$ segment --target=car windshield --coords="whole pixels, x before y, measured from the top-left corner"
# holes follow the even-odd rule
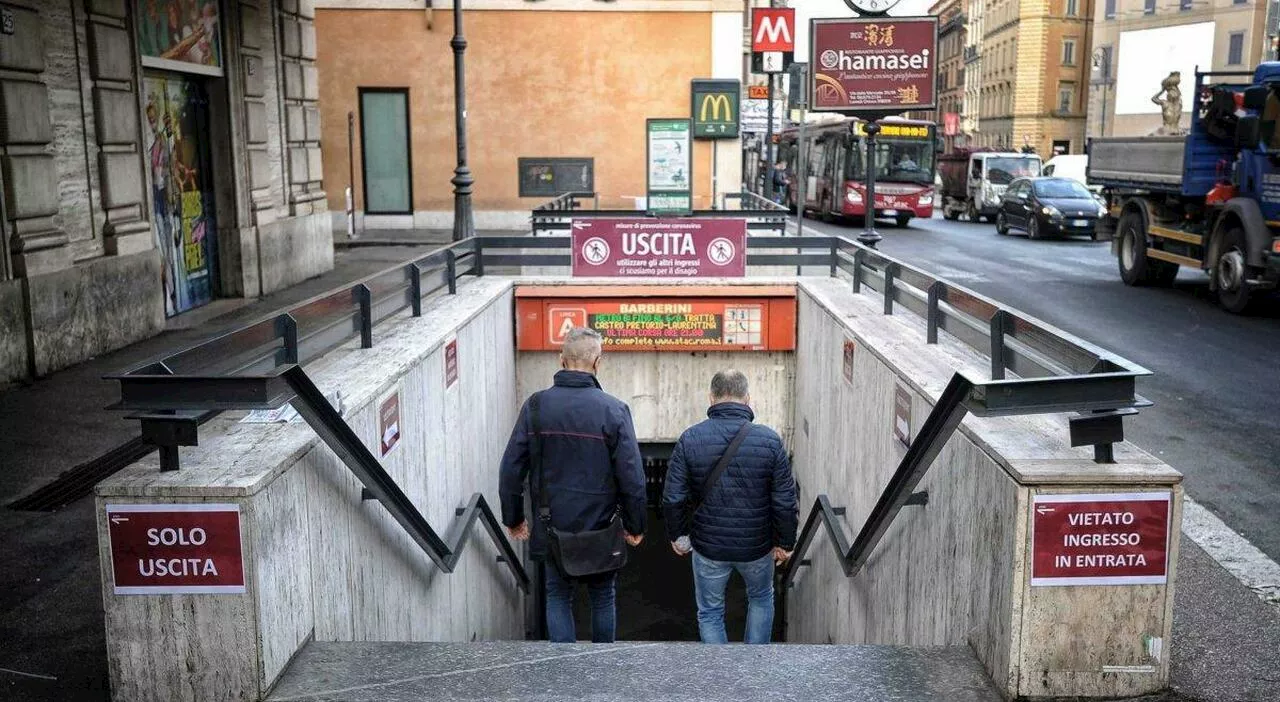
[[[1056,179],[1052,180],[1044,180],[1036,182],[1034,186],[1035,193],[1038,197],[1052,199],[1092,199],[1092,194],[1082,185],[1074,180],[1064,179]]]
[[[930,139],[919,139],[888,137],[877,138],[876,160],[877,164],[876,177],[878,181],[915,183],[929,185],[934,183],[935,165],[934,142]],[[859,140],[852,145],[847,178],[861,180],[865,178],[865,143]]]
[[[1030,156],[1028,157],[1000,157],[987,159],[987,177],[990,183],[997,185],[1007,185],[1017,178],[1039,176],[1041,165],[1038,157]]]

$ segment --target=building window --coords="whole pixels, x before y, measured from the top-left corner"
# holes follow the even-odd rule
[[[1233,0],[1233,4],[1238,5],[1243,5],[1248,4],[1249,0]]]
[[[1155,14],[1156,10],[1156,0],[1144,0],[1144,15],[1151,15]]]
[[[1067,0],[1066,5],[1066,15],[1070,17],[1075,17],[1078,13],[1078,0]]]
[[[1179,11],[1187,11],[1192,10],[1193,0],[1179,0]]]
[[[1114,19],[1116,16],[1116,8],[1117,0],[1105,0],[1105,19]]]
[[[1229,35],[1229,40],[1227,64],[1235,66],[1243,63],[1244,32],[1234,32]]]
[[[1063,65],[1071,66],[1075,64],[1075,53],[1076,41],[1073,39],[1064,39],[1062,46],[1062,61]]]
[[[1058,111],[1062,113],[1070,113],[1072,109],[1073,97],[1075,91],[1075,87],[1073,83],[1065,82],[1059,83],[1058,100]]]

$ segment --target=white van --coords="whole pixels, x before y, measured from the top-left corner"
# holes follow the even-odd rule
[[[1047,177],[1055,177],[1068,178],[1077,181],[1083,185],[1088,186],[1086,175],[1088,160],[1088,155],[1058,155],[1051,158],[1043,167],[1043,175]]]

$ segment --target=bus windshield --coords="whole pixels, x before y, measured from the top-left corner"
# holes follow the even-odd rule
[[[1017,178],[1039,176],[1041,171],[1041,163],[1039,158],[1035,156],[1017,157],[1011,156],[1009,157],[996,157],[986,159],[987,179],[992,185],[1007,185]]]
[[[930,185],[934,184],[935,162],[935,147],[932,138],[909,138],[880,136],[876,141],[876,180],[886,182],[900,182]],[[860,139],[852,143],[847,178],[860,180],[865,178],[865,143]]]

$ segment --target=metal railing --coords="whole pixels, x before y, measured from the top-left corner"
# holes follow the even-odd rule
[[[991,379],[979,381],[957,372],[943,391],[851,545],[840,522],[847,509],[833,506],[825,493],[817,497],[805,521],[792,558],[783,574],[783,588],[792,586],[800,569],[811,564],[805,557],[821,525],[846,577],[857,575],[903,508],[911,504],[927,504],[929,494],[913,492],[969,412],[982,417],[1077,412],[1069,421],[1071,446],[1094,445],[1096,462],[1113,462],[1113,443],[1123,440],[1123,419],[1150,403],[1136,393],[1136,379],[1151,371],[1055,328],[1001,305],[962,286],[953,285],[874,250],[841,238],[833,244],[833,267],[849,274],[854,292],[860,294],[864,285],[881,294],[884,314],[894,314],[896,304],[920,315],[926,320],[926,344],[937,344],[939,328],[948,332],[965,345],[990,358]],[[1009,370],[1023,377],[1008,380]]]
[[[479,240],[464,241],[373,275],[355,283],[304,301],[288,310],[107,378],[121,381],[121,400],[115,407],[143,412],[129,417],[141,420],[143,438],[160,447],[162,470],[178,470],[178,446],[196,444],[198,425],[225,409],[275,409],[288,401],[363,485],[366,499],[377,499],[442,572],[453,573],[478,520],[502,555],[497,558],[510,569],[522,591],[529,592],[530,579],[483,495],[475,492],[466,506],[457,509],[455,518],[443,538],[436,532],[300,366],[359,336],[362,348],[371,348],[374,325],[407,309],[420,317],[424,299],[441,292],[455,293],[460,274],[484,274]]]
[[[592,200],[592,210],[599,210],[599,196],[597,192],[578,191],[565,193],[535,208],[533,212],[570,211],[582,210],[582,200]]]
[[[879,293],[887,316],[904,309],[924,318],[926,343],[937,343],[939,329],[990,359],[991,380],[974,380],[958,374],[936,404],[852,546],[842,537],[836,517],[842,511],[820,496],[809,515],[785,582],[791,583],[821,520],[826,527],[849,575],[855,574],[904,505],[912,503],[914,489],[967,412],[985,416],[1077,411],[1069,421],[1072,446],[1094,445],[1095,461],[1110,462],[1114,443],[1123,440],[1122,419],[1148,403],[1136,394],[1136,379],[1150,371],[1033,318],[848,239],[829,236],[790,237],[752,235],[747,240],[747,265],[821,267],[831,276],[848,274],[854,294]],[[372,346],[372,326],[407,309],[420,316],[425,298],[443,291],[454,293],[461,275],[483,276],[487,266],[570,267],[571,236],[470,238],[302,303],[282,313],[111,377],[121,384],[121,409],[139,410],[144,437],[160,447],[162,470],[178,469],[178,446],[195,444],[198,423],[219,410],[274,408],[311,393],[314,387],[299,366],[358,335],[364,348]],[[320,396],[301,401],[297,409],[348,466],[442,568],[452,568],[474,522],[480,518],[522,583],[527,581],[483,498],[474,498],[449,531],[450,541],[441,540],[410,504],[385,485],[376,460]],[[755,215],[786,221],[780,207],[773,210],[706,211],[708,216]],[[618,216],[619,212],[574,209],[573,216]],[[759,204],[743,194],[738,202]]]
[[[532,210],[530,219],[533,236],[564,234],[570,231],[573,219],[650,217],[646,211],[633,209],[599,209],[597,193],[567,193]],[[705,209],[694,210],[688,217],[705,218],[739,217],[745,219],[748,231],[757,233],[766,232],[776,232],[780,235],[785,234],[787,208],[754,193],[723,193],[719,209]],[[590,197],[597,205],[594,209],[583,209],[580,202]]]

